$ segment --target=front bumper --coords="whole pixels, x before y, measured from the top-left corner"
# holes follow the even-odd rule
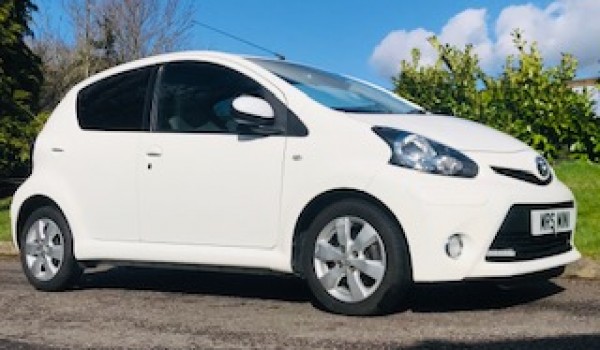
[[[413,279],[418,282],[457,281],[468,279],[508,277],[530,274],[564,266],[576,260],[581,256],[574,246],[572,233],[539,238],[530,236],[528,219],[531,208],[548,208],[574,206],[574,198],[570,190],[557,179],[546,185],[539,185],[500,175],[488,167],[480,165],[480,174],[474,179],[465,179],[426,174],[390,165],[381,171],[371,184],[369,191],[384,202],[396,216],[404,231],[409,246],[413,271]],[[446,253],[446,245],[449,237],[459,233],[463,239],[463,252],[458,258],[451,258]],[[490,257],[489,251],[498,248],[514,248],[518,254],[511,258],[498,258]],[[505,225],[506,220],[512,221],[510,228]]]

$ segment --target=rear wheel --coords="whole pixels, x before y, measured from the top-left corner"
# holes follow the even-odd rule
[[[304,239],[303,269],[308,283],[318,304],[332,312],[350,315],[371,315],[391,312],[401,301],[411,282],[410,262],[408,250],[403,234],[397,223],[378,208],[366,202],[357,200],[344,200],[327,208],[316,217]]]
[[[23,269],[30,283],[37,289],[47,291],[59,291],[68,288],[80,275],[82,271],[73,254],[71,232],[65,218],[60,211],[53,207],[47,206],[35,210],[28,218],[19,236],[20,257]]]

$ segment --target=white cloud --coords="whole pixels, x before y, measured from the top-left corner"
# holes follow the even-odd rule
[[[442,29],[440,36],[443,40],[448,40],[454,42],[459,45],[464,45],[468,43],[479,43],[488,41],[487,26],[485,21],[486,11],[485,9],[467,9],[450,19]]]
[[[500,69],[506,56],[515,52],[510,33],[517,27],[524,31],[525,38],[530,42],[536,41],[548,63],[555,64],[560,59],[561,53],[572,53],[579,61],[580,67],[597,73],[600,66],[600,0],[556,0],[543,9],[530,4],[505,7],[496,18],[488,19],[486,9],[467,9],[452,17],[438,33],[421,28],[412,31],[400,30],[389,33],[374,50],[370,62],[382,76],[388,77],[397,73],[400,60],[410,57],[410,50],[414,47],[422,48],[423,64],[430,64],[435,59],[435,54],[425,39],[434,34],[438,35],[441,41],[462,47],[466,44],[472,44],[484,68],[495,72]],[[488,27],[488,22],[493,30],[492,36]]]
[[[422,57],[421,60],[424,64],[432,64],[435,62],[434,58],[434,51],[430,44],[427,42],[427,38],[435,34],[422,28],[418,28],[409,32],[402,30],[394,31],[388,34],[375,49],[370,59],[371,65],[375,67],[380,75],[387,77],[394,75],[399,71],[399,65],[402,60],[411,60],[411,52],[413,48],[417,48],[421,50]]]
[[[493,46],[488,34],[488,29],[486,21],[487,10],[483,9],[467,9],[450,19],[442,29],[439,35],[440,40],[444,43],[451,43],[460,47],[463,47],[468,44],[472,44],[475,52],[478,56],[483,66],[487,67],[493,59]]]
[[[519,28],[523,30],[528,41],[537,41],[538,45],[544,56],[552,62],[557,62],[560,58],[561,53],[571,53],[577,57],[581,66],[594,65],[600,57],[600,0],[562,0],[554,2],[547,7],[543,9],[528,5],[507,7],[500,14],[497,20],[495,29],[498,45],[498,54],[505,55],[513,51],[510,35],[513,28]]]

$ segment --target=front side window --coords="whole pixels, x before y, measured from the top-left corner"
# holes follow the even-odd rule
[[[77,114],[80,127],[85,130],[128,131],[137,131],[144,130],[145,109],[148,86],[154,67],[145,67],[105,78],[81,90],[78,96],[77,105]]]
[[[228,68],[214,64],[201,62],[176,62],[165,65],[160,78],[158,98],[158,106],[156,118],[156,131],[169,132],[236,133],[238,128],[232,108],[232,100],[242,95],[248,95],[266,98],[268,94],[261,85],[241,73]]]

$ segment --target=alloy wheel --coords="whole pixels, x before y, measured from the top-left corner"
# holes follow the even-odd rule
[[[49,281],[58,273],[64,261],[65,255],[64,251],[65,249],[64,236],[58,225],[52,220],[48,218],[40,218],[30,226],[25,238],[25,258],[26,266],[29,270],[32,276],[41,281]]]
[[[384,244],[379,233],[367,222],[359,217],[349,216],[337,217],[326,225],[317,236],[313,258],[316,276],[324,289],[333,297],[343,302],[354,303],[361,302],[373,294],[381,283],[386,271],[386,254]]]

